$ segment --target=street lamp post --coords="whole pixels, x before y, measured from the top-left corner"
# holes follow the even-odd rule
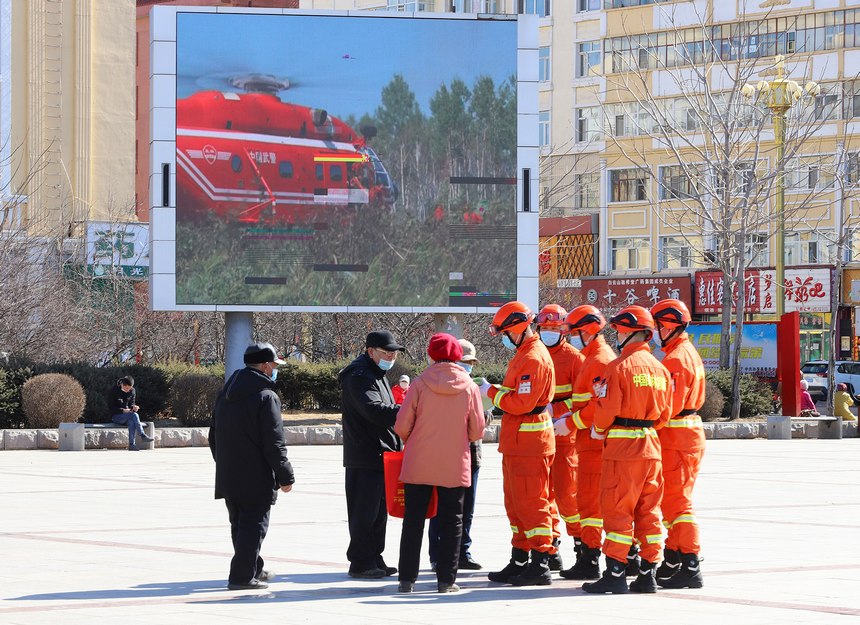
[[[777,220],[775,237],[776,249],[776,279],[777,287],[776,299],[777,317],[781,318],[784,312],[785,300],[785,241],[784,237],[785,225],[784,202],[785,188],[783,159],[784,155],[786,114],[795,102],[805,95],[817,96],[821,89],[817,83],[810,81],[803,87],[786,77],[783,56],[776,56],[775,77],[770,81],[762,80],[755,86],[748,83],[742,87],[741,92],[747,98],[756,97],[756,93],[766,98],[765,105],[772,112],[776,149],[777,168],[775,208]]]

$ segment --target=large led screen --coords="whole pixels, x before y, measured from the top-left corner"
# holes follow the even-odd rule
[[[496,306],[517,296],[517,24],[515,20],[403,18],[346,15],[183,12],[176,13],[176,97],[175,284],[177,305],[227,306],[487,308]]]

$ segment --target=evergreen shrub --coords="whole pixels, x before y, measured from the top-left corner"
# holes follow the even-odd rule
[[[170,406],[172,414],[184,425],[191,427],[210,426],[212,413],[218,394],[223,386],[223,378],[207,373],[187,373],[173,377],[170,389]]]
[[[772,392],[769,386],[754,376],[747,374],[740,374],[740,418],[752,418],[764,414],[768,414],[772,409]],[[731,416],[731,396],[732,370],[707,371],[706,378],[717,386],[724,396],[724,404],[722,412],[722,417],[728,420]]]

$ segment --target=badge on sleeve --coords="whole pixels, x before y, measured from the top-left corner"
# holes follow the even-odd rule
[[[524,394],[531,394],[531,384],[530,375],[526,374],[521,376],[518,386],[517,393],[521,395]]]

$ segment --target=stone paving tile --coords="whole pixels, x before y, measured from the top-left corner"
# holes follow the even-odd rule
[[[652,596],[593,596],[583,593],[578,582],[557,581],[549,588],[509,588],[490,584],[482,571],[460,575],[461,594],[438,596],[426,559],[413,596],[396,595],[396,579],[362,582],[345,576],[346,521],[340,447],[290,447],[299,480],[293,492],[280,497],[262,553],[278,576],[268,591],[235,593],[224,590],[230,547],[224,504],[212,500],[213,465],[207,448],[160,449],[139,453],[93,450],[83,452],[11,451],[0,453],[0,625],[178,624],[263,622],[333,624],[391,623],[484,625],[513,622],[676,623],[749,625],[850,623],[860,618],[860,551],[856,547],[860,515],[860,440],[843,440],[718,440],[710,442],[698,488],[698,516],[701,523],[706,587],[702,590],[662,591]],[[509,532],[501,500],[500,455],[488,444],[480,479],[472,555],[489,570],[505,565],[509,554]],[[396,566],[400,522],[390,520],[386,559]],[[563,539],[562,549],[569,566],[573,562],[572,541]]]

